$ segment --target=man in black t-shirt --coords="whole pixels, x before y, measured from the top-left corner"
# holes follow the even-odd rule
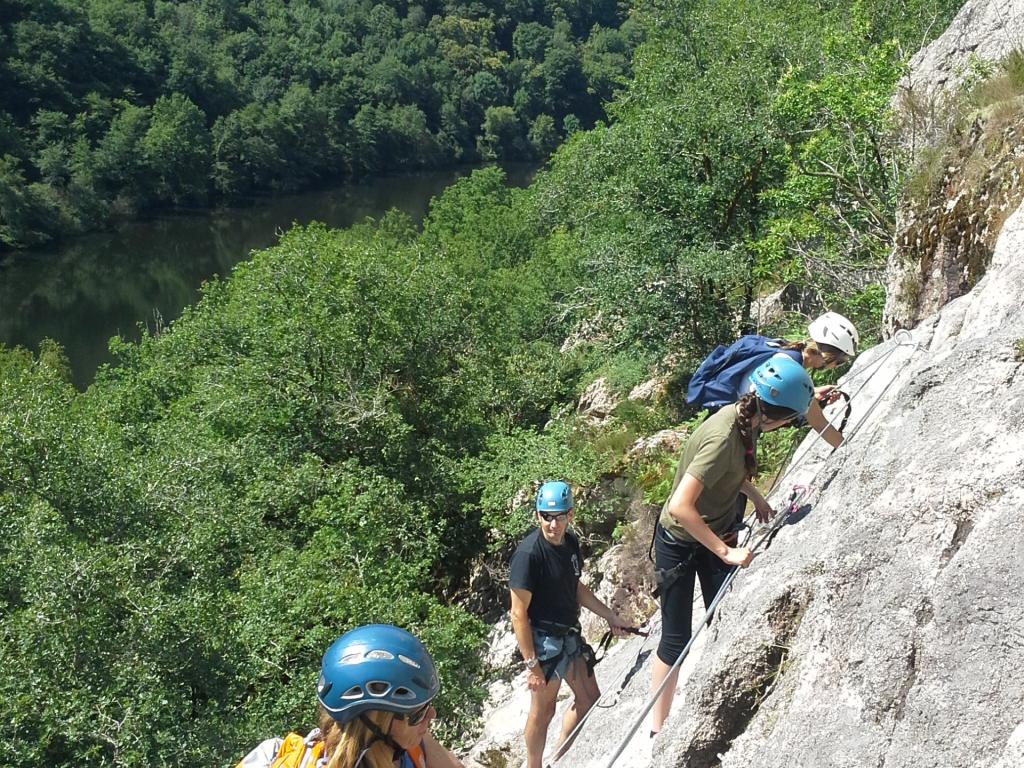
[[[578,539],[568,528],[574,512],[571,490],[565,482],[546,482],[539,491],[536,504],[538,527],[521,541],[512,559],[510,568],[511,618],[517,641],[528,671],[527,684],[532,696],[525,736],[527,751],[527,768],[541,768],[547,729],[555,711],[556,697],[563,677],[574,692],[574,702],[564,715],[557,757],[568,747],[567,737],[579,720],[598,700],[600,693],[589,662],[594,653],[582,639],[578,622],[579,607],[585,607],[605,619],[614,633],[619,636],[629,624],[603,604],[580,580],[582,561]]]

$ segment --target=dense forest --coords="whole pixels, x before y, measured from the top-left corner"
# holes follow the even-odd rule
[[[508,189],[499,170],[477,171],[435,200],[421,231],[397,213],[346,231],[299,227],[206,290],[180,320],[135,344],[113,341],[120,363],[103,370],[85,394],[71,387],[61,349],[0,350],[0,656],[8,673],[0,682],[1,745],[11,766],[229,764],[261,738],[309,724],[319,655],[331,639],[356,624],[386,620],[416,629],[440,663],[447,736],[470,731],[484,684],[479,668],[485,625],[464,599],[469,571],[484,552],[501,553],[529,526],[528,492],[538,480],[564,477],[583,489],[582,530],[621,515],[626,502],[587,506],[585,493],[609,473],[625,474],[634,492],[656,496],[671,473],[670,460],[629,467],[621,457],[634,438],[688,417],[669,399],[651,406],[626,403],[600,428],[575,416],[576,397],[599,375],[622,393],[655,371],[670,372],[678,385],[710,346],[733,337],[752,298],[788,282],[855,320],[865,337],[877,330],[882,290],[875,280],[894,233],[895,209],[909,164],[892,131],[891,100],[908,55],[942,28],[959,4],[953,0],[818,2],[811,0],[654,0],[634,10],[646,41],[635,52],[633,78],[608,108],[609,122],[572,134],[528,190]],[[216,50],[194,35],[188,56],[204,57]],[[164,100],[207,110],[182,89]],[[297,140],[272,150],[288,157],[308,146]],[[223,10],[229,2],[170,5]],[[394,18],[388,6],[376,6],[367,16]],[[194,147],[168,140],[167,149],[189,153]]]
[[[288,191],[365,175],[486,160],[544,158],[571,132],[603,118],[602,106],[626,80],[640,29],[614,0],[584,2],[526,0],[516,3],[305,0],[287,3],[266,0],[3,0],[0,4],[0,248],[35,245],[61,235],[84,231],[155,206],[201,206],[267,192]]]

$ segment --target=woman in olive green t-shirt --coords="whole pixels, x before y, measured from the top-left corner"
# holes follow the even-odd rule
[[[786,356],[775,356],[758,367],[750,377],[755,390],[708,418],[689,438],[680,461],[670,497],[662,510],[655,532],[656,569],[670,578],[659,583],[662,618],[662,634],[653,667],[652,692],[658,689],[671,670],[673,676],[652,708],[652,736],[659,731],[670,710],[679,670],[674,665],[691,637],[693,589],[699,577],[705,607],[711,604],[726,577],[734,567],[747,567],[753,558],[748,547],[732,547],[723,540],[734,523],[737,496],[744,492],[754,503],[758,519],[766,522],[774,512],[751,481],[756,471],[756,434],[776,429],[805,414],[815,391],[803,366]]]

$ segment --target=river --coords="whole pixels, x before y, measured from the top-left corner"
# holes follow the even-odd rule
[[[7,254],[0,262],[0,344],[38,350],[40,341],[50,337],[62,345],[68,357],[74,384],[81,390],[90,385],[99,366],[112,361],[107,346],[111,336],[139,340],[139,325],[150,328],[177,319],[184,307],[197,301],[200,284],[215,275],[226,275],[253,250],[273,245],[279,233],[295,223],[323,222],[333,227],[346,227],[397,207],[421,222],[432,198],[473,169],[468,167],[376,179],[333,189],[265,199],[251,206],[221,209],[197,215],[172,214],[123,224],[114,231],[87,235],[53,248]],[[537,167],[532,164],[514,164],[505,168],[510,185],[528,185]]]

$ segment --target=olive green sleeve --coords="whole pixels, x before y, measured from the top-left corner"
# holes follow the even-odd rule
[[[718,435],[708,435],[702,442],[693,458],[687,466],[685,472],[699,480],[705,488],[715,485],[729,469],[729,442],[726,436]]]

